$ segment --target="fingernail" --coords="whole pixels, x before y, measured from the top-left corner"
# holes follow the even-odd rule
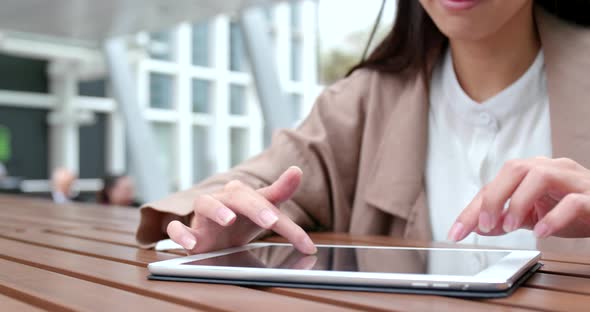
[[[539,223],[535,226],[534,231],[534,235],[538,238],[545,238],[548,236],[549,232],[549,227],[544,223]]]
[[[181,245],[184,249],[189,250],[193,250],[196,245],[196,241],[195,239],[188,236],[185,237],[181,239]]]
[[[480,231],[484,233],[488,233],[491,231],[493,222],[492,217],[488,212],[485,211],[480,214],[479,221],[479,227]]]
[[[303,244],[305,247],[306,253],[309,254],[316,254],[317,252],[317,248],[310,238],[308,237],[307,237],[303,240]]]
[[[464,225],[460,222],[456,222],[451,228],[448,235],[448,240],[450,240],[456,242],[460,240],[464,234]]]
[[[263,209],[263,210],[259,212],[259,218],[263,226],[268,228],[274,225],[278,220],[278,216],[273,212],[269,209]]]
[[[226,225],[232,221],[236,216],[232,211],[226,208],[222,207],[221,207],[217,209],[217,216],[220,221],[225,225]]]
[[[503,228],[504,232],[508,233],[514,231],[516,227],[516,222],[513,216],[509,214],[505,217]]]

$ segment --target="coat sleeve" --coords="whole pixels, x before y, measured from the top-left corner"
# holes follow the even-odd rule
[[[282,204],[280,209],[298,224],[308,231],[320,229],[332,229],[334,214],[343,212],[335,210],[350,210],[354,195],[363,133],[366,97],[372,74],[368,71],[361,70],[325,89],[318,98],[310,114],[296,130],[279,130],[273,137],[271,146],[260,154],[225,173],[216,175],[189,189],[171,195],[161,200],[144,205],[141,209],[141,219],[136,235],[137,240],[141,247],[149,248],[158,241],[167,237],[165,232],[167,224],[172,220],[176,219],[188,224],[194,208],[193,201],[198,195],[218,190],[231,180],[239,180],[256,189],[269,185],[278,178],[283,171],[294,165],[300,167],[303,172],[302,184],[291,200]]]

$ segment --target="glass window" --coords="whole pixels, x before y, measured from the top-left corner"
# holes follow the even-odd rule
[[[293,0],[291,0],[289,4],[290,8],[290,17],[291,27],[294,31],[298,31],[300,29],[301,25],[301,1]]]
[[[107,168],[105,166],[106,162],[107,140],[106,135],[107,127],[107,114],[101,113],[95,113],[95,119],[94,123],[81,125],[79,127],[79,136],[78,140],[79,144],[79,167],[78,176],[81,178],[94,178],[104,176]]]
[[[302,46],[300,38],[293,37],[291,41],[291,58],[290,62],[291,76],[291,80],[296,81],[301,81],[302,59]]]
[[[159,155],[157,159],[159,163],[165,170],[165,174],[169,177],[172,182],[175,178],[175,153],[176,147],[175,140],[176,136],[174,132],[174,125],[166,123],[156,122],[158,123],[153,123],[152,129],[155,137]]]
[[[242,72],[245,71],[245,54],[243,40],[241,31],[239,25],[235,22],[231,22],[230,25],[230,71],[238,71]]]
[[[78,84],[78,94],[82,96],[101,97],[106,97],[107,89],[107,83],[105,79],[96,79],[98,80],[80,81]]]
[[[238,128],[231,128],[230,133],[230,149],[231,157],[230,161],[232,167],[237,165],[247,159],[249,152],[249,140],[248,129]]]
[[[173,48],[174,44],[173,33],[170,29],[165,31],[157,32],[150,34],[150,40],[148,48],[150,57],[156,59],[167,61],[172,61],[174,57],[173,54]]]
[[[246,87],[242,85],[238,85],[232,84],[230,86],[230,115],[247,115]]]
[[[209,37],[209,25],[206,23],[200,23],[192,25],[192,61],[193,65],[202,66],[210,66],[209,53],[209,48],[210,44]]]
[[[210,102],[210,98],[211,82],[206,80],[198,79],[192,79],[192,102],[193,112],[198,113],[211,113]]]
[[[158,108],[169,109],[173,108],[173,92],[174,78],[170,75],[158,73],[150,73],[149,80],[149,106],[153,108]]]
[[[209,156],[209,129],[205,127],[201,126],[194,126],[193,129],[193,180],[195,184],[205,179],[213,173],[213,164]]]

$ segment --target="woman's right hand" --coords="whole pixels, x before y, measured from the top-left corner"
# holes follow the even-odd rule
[[[314,254],[317,250],[311,239],[304,230],[290,219],[277,208],[281,203],[291,198],[301,182],[302,172],[298,167],[291,167],[284,172],[272,185],[256,190],[236,180],[229,182],[219,192],[198,196],[193,203],[194,213],[190,228],[178,221],[171,221],[167,227],[167,232],[171,239],[182,246],[191,254],[207,252],[220,249],[244,245],[248,243],[265,230],[271,230],[282,236],[292,243],[296,249],[305,254]]]

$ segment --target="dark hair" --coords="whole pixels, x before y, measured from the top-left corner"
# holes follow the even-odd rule
[[[424,71],[428,70],[428,61],[434,54],[441,53],[449,40],[440,31],[426,12],[418,0],[398,0],[398,5],[395,22],[390,32],[366,59],[355,66],[348,72],[347,76],[357,69],[366,68],[388,73],[398,73]],[[567,21],[586,26],[590,26],[590,0],[535,0],[535,4],[539,5],[549,12]]]
[[[120,179],[126,176],[127,175],[120,174],[122,175],[117,175],[111,174],[113,175],[107,175],[102,178],[103,185],[102,189],[97,195],[97,202],[101,204],[110,204],[111,200],[109,196],[109,193]]]

